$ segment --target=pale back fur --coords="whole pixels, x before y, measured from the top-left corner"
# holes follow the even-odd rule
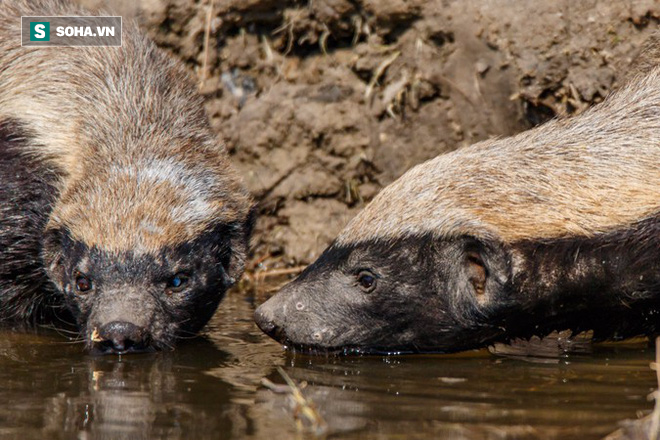
[[[74,237],[89,245],[112,251],[155,252],[165,246],[178,244],[192,239],[214,223],[244,220],[252,203],[240,180],[230,166],[225,152],[212,133],[194,84],[181,63],[163,52],[139,32],[134,24],[124,19],[123,47],[29,48],[20,46],[20,15],[91,15],[67,4],[52,0],[0,0],[0,120],[11,118],[21,122],[32,136],[31,148],[25,152],[58,172],[57,188],[59,193],[48,228],[67,227]]]
[[[439,237],[466,235],[496,239],[509,243],[527,239],[534,240],[576,236],[590,237],[602,233],[623,228],[660,212],[660,68],[655,68],[635,78],[604,102],[578,117],[554,121],[510,138],[485,141],[435,158],[413,168],[385,189],[360,213],[348,225],[338,238],[338,243],[346,244],[375,239],[397,239],[407,235],[434,234]]]

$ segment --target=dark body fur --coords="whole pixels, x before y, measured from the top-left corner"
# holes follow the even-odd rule
[[[44,270],[41,257],[43,244],[43,234],[55,194],[53,184],[56,176],[38,162],[27,159],[20,153],[28,139],[25,130],[15,121],[6,121],[0,124],[0,181],[2,185],[0,192],[0,269],[0,290],[2,297],[2,310],[0,314],[5,320],[42,322],[54,318],[62,303],[53,293],[53,289]],[[62,310],[67,321],[71,318]]]
[[[524,256],[527,266],[513,279],[512,286],[521,305],[514,306],[529,314],[516,314],[518,321],[503,320],[501,325],[506,328],[510,326],[510,333],[530,336],[537,334],[546,334],[553,330],[569,328],[577,332],[593,329],[596,340],[612,339],[619,340],[639,335],[656,336],[660,329],[660,214],[620,230],[592,238],[551,240],[538,243],[527,241],[514,244],[513,248]],[[545,322],[525,322],[525,316],[546,316]]]

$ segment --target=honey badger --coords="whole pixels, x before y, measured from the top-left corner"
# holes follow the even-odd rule
[[[4,1],[0,7],[0,221],[0,322],[74,322],[93,351],[119,353],[172,347],[177,338],[193,335],[208,321],[228,287],[242,274],[251,222],[252,201],[210,128],[199,96],[183,65],[157,48],[131,24],[124,23],[122,47],[20,47],[20,16],[89,15],[63,1]]]
[[[337,352],[451,352],[482,347],[517,337],[543,336],[554,330],[593,330],[595,339],[656,335],[660,329],[660,68],[656,62],[603,102],[579,116],[551,122],[510,138],[489,140],[440,156],[415,167],[382,191],[344,230],[323,254],[297,278],[255,311],[255,321],[264,332],[292,348]]]

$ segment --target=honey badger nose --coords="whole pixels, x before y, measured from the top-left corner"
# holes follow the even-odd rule
[[[255,322],[260,329],[265,333],[273,338],[277,340],[279,335],[281,331],[278,326],[274,322],[271,313],[268,309],[267,304],[263,304],[257,308],[254,313],[254,318]]]
[[[131,323],[122,321],[114,321],[102,326],[99,330],[99,341],[97,346],[102,353],[116,353],[120,354],[132,351],[141,351],[145,349],[145,330]]]

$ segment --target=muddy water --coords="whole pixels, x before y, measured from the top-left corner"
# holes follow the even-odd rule
[[[80,344],[70,343],[60,335],[47,332],[38,335],[4,331],[0,332],[0,439],[123,439],[166,438],[265,439],[314,438],[309,434],[299,434],[289,397],[260,385],[264,377],[279,385],[285,382],[276,370],[279,365],[297,383],[307,382],[303,392],[327,423],[327,437],[342,439],[373,438],[381,439],[442,438],[518,438],[598,439],[617,427],[617,421],[647,413],[653,405],[646,398],[655,386],[654,373],[648,368],[653,354],[642,344],[593,347],[592,353],[534,362],[476,352],[454,356],[320,358],[286,354],[257,330],[250,319],[254,306],[241,294],[232,294],[225,302],[203,338],[184,342],[174,352],[142,355],[93,357],[85,354]]]

